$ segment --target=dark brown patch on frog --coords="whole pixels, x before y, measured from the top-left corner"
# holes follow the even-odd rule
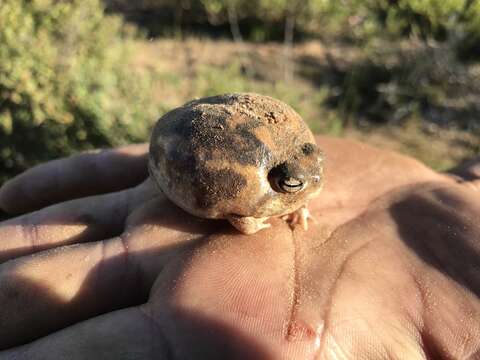
[[[271,156],[270,152],[251,130],[260,125],[256,122],[248,122],[244,124],[239,124],[232,129],[225,119],[209,118],[192,122],[192,133],[189,135],[192,142],[192,151],[203,151],[207,160],[214,159],[214,152],[221,152],[226,160],[244,165],[251,165],[256,166],[261,164],[265,156]],[[218,129],[219,122],[223,130]]]
[[[173,110],[164,115],[156,126],[156,132],[164,136],[178,135],[185,139],[190,138],[192,134],[192,130],[193,128],[192,123],[196,118],[202,118],[203,112],[194,108],[190,108],[182,107]]]
[[[162,119],[160,124],[159,133],[165,136],[178,135],[185,142],[190,144],[189,153],[196,154],[202,153],[205,160],[210,160],[214,159],[214,153],[221,153],[223,159],[235,163],[246,165],[258,166],[267,162],[268,163],[272,158],[271,152],[263,142],[259,140],[253,131],[254,129],[263,125],[263,123],[257,119],[243,120],[243,123],[232,126],[233,121],[227,121],[231,115],[225,114],[218,116],[205,115],[199,109],[190,109],[180,108],[169,114]]]
[[[211,207],[220,201],[225,200],[232,199],[238,196],[247,183],[245,178],[231,169],[211,170],[203,168],[196,174],[195,181],[197,188],[196,197],[197,206],[201,208],[209,208]]]
[[[196,154],[176,148],[171,150],[166,158],[167,163],[166,167],[168,174],[167,178],[172,182],[171,186],[176,186],[173,184],[183,184],[189,189],[193,189],[192,193],[198,208],[207,209],[212,207],[222,200],[228,200],[237,197],[247,184],[247,180],[241,175],[230,169],[224,169],[216,170],[207,168],[204,162],[197,158]]]
[[[165,152],[163,147],[159,146],[155,146],[155,149],[153,149],[153,146],[150,146],[150,155],[157,166],[160,160],[161,159],[165,157]]]
[[[316,148],[317,148],[316,145],[315,145],[311,143],[306,143],[302,146],[302,150],[303,154],[307,156],[312,154],[314,153]]]

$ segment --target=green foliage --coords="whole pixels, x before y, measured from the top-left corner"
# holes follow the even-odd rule
[[[470,0],[398,0],[393,2],[384,0],[376,3],[368,9],[378,18],[379,31],[386,31],[391,34],[396,35],[415,35],[427,38],[434,37],[440,40],[448,36],[450,32],[454,32],[458,30],[457,28],[465,23],[470,23],[470,21],[462,17],[468,9]],[[472,28],[471,31],[480,31],[480,27],[476,29]]]
[[[155,112],[149,102],[148,90],[149,80],[143,75],[134,73],[131,69],[128,56],[131,51],[130,39],[134,37],[133,30],[123,26],[119,18],[103,15],[103,9],[98,0],[75,0],[67,1],[45,0],[0,0],[0,168],[2,175],[12,175],[38,162],[88,148],[115,145],[128,141],[137,141],[146,137],[149,123],[154,120]]]
[[[362,120],[396,123],[406,118],[421,115],[421,117],[434,123],[479,131],[480,127],[478,120],[478,100],[480,96],[480,74],[476,66],[467,66],[459,61],[453,52],[450,44],[431,41],[427,43],[422,42],[405,44],[403,47],[393,46],[383,43],[373,48],[366,48],[363,54],[340,78],[340,90],[332,104],[345,115]]]
[[[248,40],[258,42],[284,39],[288,20],[294,20],[296,40],[309,37],[320,38],[329,41],[341,39],[365,44],[387,36],[393,39],[416,37],[441,41],[455,40],[456,44],[455,49],[460,58],[467,60],[480,59],[480,1],[476,0],[277,0],[139,0],[134,2],[127,0],[104,0],[112,10],[123,12],[129,19],[133,19],[141,26],[146,26],[152,36],[169,33],[168,28],[174,26],[176,34],[181,33],[182,27],[196,33],[205,31],[210,34],[228,36],[239,30],[242,37]],[[239,38],[237,33],[234,38]]]
[[[198,73],[193,80],[194,97],[203,97],[212,96],[224,93],[239,92],[245,92],[249,91],[250,86],[249,82],[241,72],[241,67],[240,62],[236,61],[223,68],[219,68],[210,66],[201,66],[198,71]]]
[[[346,0],[342,1],[330,0],[186,0],[175,2],[168,0],[138,0],[134,4],[128,0],[104,0],[114,4],[112,8],[125,9],[131,13],[135,8],[152,12],[170,9],[172,14],[182,14],[182,20],[185,25],[194,24],[208,24],[216,27],[227,26],[232,20],[229,11],[235,10],[235,18],[242,26],[243,35],[253,40],[280,40],[282,36],[286,17],[294,14],[297,34],[327,37],[340,35],[358,40],[366,41],[375,36],[388,34],[395,37],[416,35],[426,38],[432,37],[438,40],[444,40],[452,33],[461,34],[462,40],[472,46],[474,41],[480,39],[480,2],[476,0]],[[164,26],[169,26],[166,21]]]

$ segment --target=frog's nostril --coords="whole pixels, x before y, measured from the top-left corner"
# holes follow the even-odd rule
[[[317,183],[320,182],[321,178],[319,175],[316,175],[312,177],[313,182]]]

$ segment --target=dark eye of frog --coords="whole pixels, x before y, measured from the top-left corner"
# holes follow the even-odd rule
[[[298,171],[295,167],[290,164],[283,163],[271,169],[268,175],[268,179],[273,190],[277,192],[284,193],[295,193],[300,191],[304,189],[306,184],[304,180],[302,175],[299,175]]]
[[[285,192],[290,193],[294,193],[299,191],[303,189],[304,185],[304,184],[301,180],[290,177],[289,178],[279,179],[278,182],[278,187]]]

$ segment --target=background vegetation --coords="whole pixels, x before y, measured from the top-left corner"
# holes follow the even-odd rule
[[[0,0],[0,182],[38,162],[86,149],[147,140],[151,125],[162,113],[194,97],[233,91],[255,91],[269,94],[290,103],[310,124],[315,131],[358,138],[411,154],[439,169],[445,169],[480,151],[480,0],[470,0],[136,0]]]
[[[125,27],[119,17],[104,16],[102,5],[96,0],[57,1],[53,0],[0,0],[0,173],[5,178],[25,169],[35,163],[81,150],[102,146],[113,146],[122,142],[144,140],[147,135],[146,119],[150,120],[157,115],[148,93],[150,80],[148,76],[139,76],[130,69],[129,60],[134,33],[133,28]]]

